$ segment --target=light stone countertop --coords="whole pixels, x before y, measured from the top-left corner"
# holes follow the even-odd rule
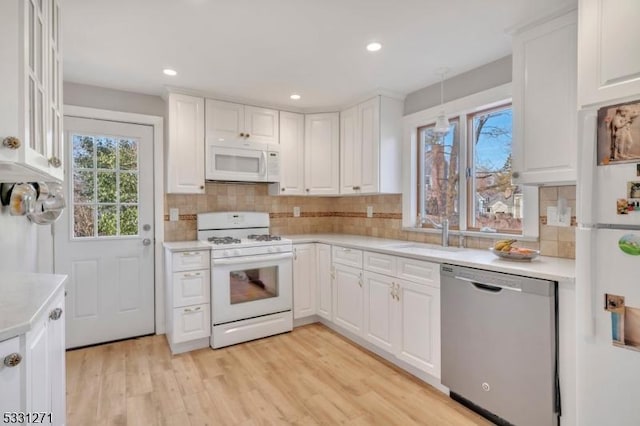
[[[65,275],[28,273],[10,273],[4,275],[0,281],[0,341],[8,339],[19,335],[28,332],[44,308],[57,296],[58,292],[64,290],[64,284],[67,278]]]
[[[292,240],[294,244],[309,243],[321,243],[411,258],[439,263],[446,263],[537,278],[546,279],[574,284],[575,280],[575,260],[569,259],[541,256],[531,261],[511,261],[498,258],[488,250],[471,249],[454,247],[444,248],[436,245],[419,243],[403,240],[396,240],[356,235],[340,234],[298,234],[282,236]],[[203,249],[210,249],[211,245],[198,241],[164,242],[165,247],[172,251],[183,251]]]
[[[285,235],[295,244],[306,243],[322,243],[370,251],[440,263],[449,263],[457,265],[544,279],[573,283],[575,282],[575,260],[569,259],[541,256],[529,261],[513,261],[500,259],[488,250],[471,249],[454,247],[444,248],[436,245],[419,243],[403,240],[394,240],[354,235],[332,234]]]

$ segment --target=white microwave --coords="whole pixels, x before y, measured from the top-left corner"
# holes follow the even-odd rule
[[[278,146],[265,146],[260,148],[252,147],[236,147],[213,145],[208,145],[206,155],[206,180],[252,182],[279,182],[280,178],[280,155]]]

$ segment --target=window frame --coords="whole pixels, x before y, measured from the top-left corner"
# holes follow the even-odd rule
[[[517,236],[521,239],[534,241],[538,239],[539,231],[538,196],[538,188],[531,186],[522,186],[524,200],[522,234],[518,234],[502,232],[487,232],[467,228],[469,211],[468,207],[469,187],[466,180],[466,170],[470,163],[468,156],[468,128],[467,123],[462,125],[469,115],[492,109],[512,103],[512,84],[508,83],[439,105],[403,117],[404,138],[403,163],[410,166],[403,169],[403,217],[402,222],[403,230],[417,232],[440,233],[440,230],[433,227],[423,227],[418,223],[417,216],[419,199],[417,190],[419,174],[418,160],[419,154],[419,138],[418,129],[434,123],[442,110],[450,118],[459,117],[459,138],[460,142],[459,163],[461,181],[459,187],[459,211],[460,229],[452,229],[451,234],[477,237],[496,238]]]

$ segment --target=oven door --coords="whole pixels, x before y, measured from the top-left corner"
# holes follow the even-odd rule
[[[267,159],[267,152],[262,150],[239,148],[233,148],[217,146],[208,146],[206,162],[206,180],[212,180],[235,181],[265,182],[268,180]]]
[[[212,259],[212,271],[211,278],[212,290],[213,324],[217,325],[233,321],[292,310],[292,253],[281,253],[279,254],[236,257],[237,258]]]

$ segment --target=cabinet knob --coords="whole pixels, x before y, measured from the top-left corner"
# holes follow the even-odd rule
[[[250,135],[248,132],[245,137],[248,138],[250,137]]]
[[[281,191],[284,192],[285,192],[285,188],[281,188]]]
[[[307,189],[305,190],[307,193],[311,191],[310,190],[309,188],[305,188]]]
[[[200,187],[201,190],[204,190],[205,188],[204,184],[203,186],[202,184]]]
[[[520,177],[520,173],[518,171],[514,171],[513,173],[512,171],[512,176],[514,179],[518,179]]]
[[[60,159],[58,157],[54,156],[51,156],[48,161],[49,163],[52,167],[57,168],[61,167],[62,163]]]
[[[21,146],[21,142],[19,138],[10,136],[5,138],[4,139],[2,143],[4,147],[11,149],[17,149]]]
[[[244,133],[240,133],[240,137],[245,137],[245,134]]]
[[[8,355],[5,357],[3,362],[5,366],[10,367],[14,367],[18,365],[19,365],[22,360],[22,356],[20,354],[16,353],[11,353],[13,354]]]
[[[61,318],[63,311],[61,308],[55,308],[50,312],[49,317],[52,320],[57,320]]]

